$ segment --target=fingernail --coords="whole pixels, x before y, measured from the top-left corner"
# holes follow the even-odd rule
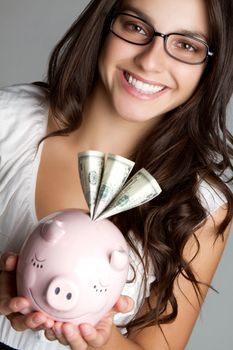
[[[16,311],[23,309],[25,307],[26,307],[25,303],[24,303],[21,301],[16,300],[13,306],[14,307]]]
[[[61,336],[62,335],[62,331],[60,327],[54,327],[54,331],[57,336]]]
[[[53,327],[54,325],[54,321],[50,319],[47,319],[44,325],[46,328],[47,329],[49,329]]]
[[[48,337],[52,337],[55,338],[55,334],[53,330],[51,329],[47,330],[46,329],[46,334]]]
[[[38,316],[34,316],[32,319],[32,322],[37,325],[43,323],[44,320],[41,316],[37,315]]]
[[[75,331],[74,327],[70,325],[67,325],[65,328],[65,332],[68,337],[72,337],[74,335]]]
[[[9,255],[6,259],[6,263],[8,264],[14,262],[15,262],[16,256],[14,255]]]
[[[3,269],[8,270],[6,271],[11,271],[15,268],[16,258],[15,256],[11,255],[7,257],[4,264]]]
[[[123,309],[124,310],[128,307],[128,303],[126,299],[122,299],[121,302],[121,306]]]
[[[83,335],[88,336],[92,333],[92,327],[88,325],[82,325],[82,331]]]

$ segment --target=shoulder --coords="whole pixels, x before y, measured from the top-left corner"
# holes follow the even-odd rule
[[[226,244],[230,229],[230,224],[226,229],[222,236],[216,236],[216,228],[220,222],[224,219],[227,210],[221,205],[212,215],[208,217],[204,225],[195,232],[195,236],[192,236],[186,244],[184,251],[184,258],[192,269],[194,275],[198,282],[199,290],[200,294],[194,286],[193,282],[188,279],[185,270],[177,276],[174,282],[173,289],[178,305],[178,314],[176,318],[173,322],[156,326],[147,327],[139,332],[132,332],[128,337],[146,349],[184,349],[187,343],[202,306],[203,302],[208,291],[208,286],[210,285],[223,253]],[[156,306],[157,298],[153,291],[150,298],[150,304]],[[141,310],[142,314],[147,312],[149,304],[145,302]],[[164,314],[171,311],[169,303]]]
[[[199,185],[198,194],[198,196],[201,202],[202,206],[206,209],[207,215],[214,213],[217,209],[227,204],[227,200],[224,194],[218,189],[210,183],[205,180],[202,180]]]
[[[7,175],[10,169],[14,168],[16,162],[28,160],[32,160],[35,154],[39,142],[46,133],[48,116],[48,108],[45,91],[41,88],[32,84],[24,84],[22,85],[16,85],[0,89],[0,156],[1,178]]]
[[[31,84],[17,84],[19,85],[14,85],[0,88],[0,114],[4,114],[1,112],[9,110],[13,111],[13,109],[19,110],[23,107],[30,107],[31,105],[35,105],[39,103],[43,103],[45,99],[45,93],[43,89],[38,86]]]
[[[46,103],[45,91],[38,86],[31,84],[19,84],[21,85],[16,85],[0,88],[0,123],[3,118],[6,122],[11,116],[11,119],[17,119],[26,115],[27,110],[31,111],[32,110],[37,108],[37,107]]]
[[[28,232],[28,228],[32,223],[33,198],[37,171],[40,158],[40,149],[38,147],[40,140],[46,135],[48,115],[48,106],[46,100],[45,92],[39,87],[28,84],[8,87],[0,89],[0,192],[0,241],[1,249],[8,244],[13,244],[13,250],[18,249],[21,239],[17,232]],[[1,233],[4,232],[4,237]]]
[[[0,89],[0,101],[1,105],[2,105],[10,103],[16,103],[21,101],[19,100],[23,100],[40,98],[44,96],[44,92],[42,88],[36,85],[29,83],[27,84],[18,84],[2,87]]]
[[[37,138],[42,136],[44,132],[44,128],[47,123],[48,106],[47,105],[45,91],[41,88],[32,84],[25,84],[21,85],[17,85],[6,87],[0,89],[0,136],[1,148],[13,143],[15,143],[15,146],[24,144],[25,137],[28,139],[30,135],[35,136],[38,142],[40,140]]]

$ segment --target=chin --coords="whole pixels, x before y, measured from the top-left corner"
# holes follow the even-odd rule
[[[119,111],[118,109],[117,113],[119,116],[119,117],[128,122],[135,123],[145,123],[150,122],[156,118],[156,116],[155,114],[151,115],[147,112],[148,113],[144,112],[137,113],[140,111],[132,111],[132,110],[128,112],[126,111]]]

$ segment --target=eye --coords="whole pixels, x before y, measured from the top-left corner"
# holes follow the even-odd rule
[[[169,38],[168,45],[172,51],[180,51],[180,53],[185,54],[190,54],[194,55],[202,53],[205,49],[205,45],[200,41],[194,38],[184,37],[186,36],[174,35],[173,34],[169,36]]]
[[[125,15],[123,15],[118,19],[120,23],[119,23],[121,27],[121,30],[130,34],[143,36],[146,37],[150,37],[151,35],[151,30],[150,26],[145,23],[139,19],[133,18],[129,16]]]
[[[142,26],[137,24],[136,22],[132,21],[125,21],[124,25],[124,29],[131,32],[138,34],[145,35],[147,35],[145,30]]]
[[[31,264],[38,269],[42,269],[44,266],[45,259],[41,260],[39,260],[35,255],[35,257],[31,259]]]
[[[193,44],[186,42],[182,41],[184,42],[179,41],[181,42],[178,42],[176,46],[185,51],[194,52],[194,53],[198,51],[198,48],[193,45]]]

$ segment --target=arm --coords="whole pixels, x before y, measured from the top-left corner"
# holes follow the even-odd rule
[[[200,310],[200,306],[198,300],[191,283],[182,276],[179,276],[174,285],[174,290],[178,303],[178,315],[174,322],[161,326],[167,340],[166,341],[159,327],[155,326],[146,328],[139,332],[131,333],[128,338],[124,337],[112,323],[112,317],[107,317],[98,324],[96,328],[86,326],[86,325],[81,326],[80,335],[71,324],[54,324],[55,333],[47,333],[48,338],[52,340],[57,339],[62,343],[69,344],[72,350],[92,350],[97,348],[100,350],[147,350],[155,349],[162,350],[180,350],[184,348],[188,340]],[[225,215],[225,208],[220,208],[213,214],[213,219],[210,217],[202,228],[196,232],[200,243],[200,250],[198,255],[191,264],[196,274],[198,279],[205,283],[210,284],[224,249],[229,232],[230,227],[224,232],[224,242],[220,236],[216,241],[216,226],[221,222]],[[187,260],[191,260],[195,253],[196,247],[194,239],[190,239],[185,248],[184,254]],[[202,297],[204,298],[208,290],[206,286],[201,285]],[[117,305],[116,310],[123,310],[125,306]],[[87,330],[92,331],[87,335]],[[141,313],[145,312],[143,307]],[[156,298],[152,301],[156,303]],[[167,343],[170,344],[170,349]]]
[[[168,345],[159,327],[155,326],[146,328],[139,332],[131,333],[128,338],[123,337],[113,325],[111,336],[107,344],[99,349],[104,350],[149,350],[153,349],[164,350],[180,350],[185,348],[199,314],[201,306],[194,291],[192,284],[180,275],[176,281],[174,286],[174,290],[178,304],[178,315],[174,322],[162,326],[162,330],[167,340]],[[204,226],[196,232],[198,238],[200,243],[200,250],[198,255],[191,264],[198,279],[205,283],[210,284],[222,255],[230,229],[229,225],[224,234],[224,242],[220,236],[216,241],[216,226],[221,222],[225,215],[225,209],[220,207],[213,215],[213,220],[210,216]],[[195,253],[196,249],[196,245],[194,239],[190,239],[185,248],[184,254],[187,260],[191,260]],[[207,286],[201,285],[202,301],[204,300],[208,290]],[[88,347],[88,350],[93,350],[93,347]],[[80,349],[75,347],[72,349]],[[142,314],[145,311],[141,310]]]
[[[146,328],[140,332],[136,333],[130,335],[130,339],[141,346],[145,350],[155,349],[164,350],[179,350],[184,349],[188,341],[200,311],[201,307],[191,283],[180,275],[176,281],[174,287],[174,292],[176,296],[178,304],[178,315],[175,321],[169,324],[163,325],[162,329],[170,346],[169,348],[159,327],[152,327]],[[210,284],[222,255],[230,229],[230,224],[224,234],[224,242],[220,236],[216,241],[216,226],[222,221],[225,216],[225,209],[220,207],[213,215],[213,220],[210,216],[204,226],[196,232],[198,238],[200,243],[200,249],[199,253],[192,263],[192,267],[198,279],[206,284]],[[186,245],[184,253],[186,259],[190,261],[195,254],[196,250],[196,245],[193,237]],[[200,284],[203,301],[209,288]],[[127,350],[127,346],[123,349]]]

